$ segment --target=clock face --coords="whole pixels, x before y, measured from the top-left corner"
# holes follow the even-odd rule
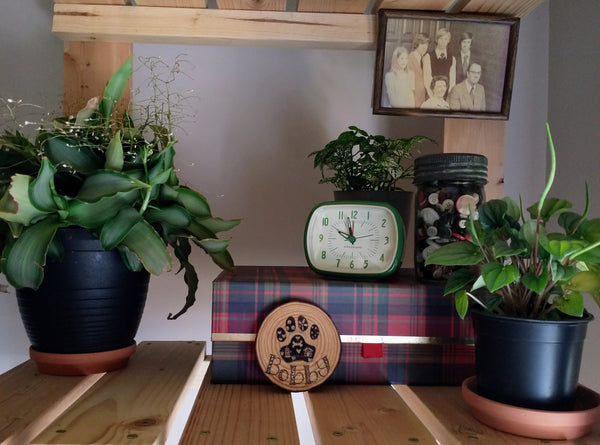
[[[317,272],[334,275],[371,276],[384,276],[394,272],[399,265],[402,254],[404,241],[402,224],[396,210],[387,204],[366,202],[329,202],[320,204],[311,211],[305,230],[305,253],[309,266]]]

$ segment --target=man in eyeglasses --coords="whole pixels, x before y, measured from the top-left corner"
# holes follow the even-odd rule
[[[486,111],[486,106],[485,91],[483,86],[479,82],[481,77],[482,71],[481,65],[477,63],[473,62],[468,67],[466,79],[454,86],[451,90],[448,97],[448,101],[452,110],[469,111]]]

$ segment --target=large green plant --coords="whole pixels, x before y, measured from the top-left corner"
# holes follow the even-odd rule
[[[600,218],[588,219],[589,196],[586,185],[586,204],[582,215],[571,211],[571,203],[562,199],[547,197],[554,179],[556,164],[555,151],[549,127],[546,127],[551,158],[551,168],[549,178],[538,202],[525,210],[508,197],[488,201],[478,208],[478,220],[470,217],[468,225],[470,239],[446,245],[436,250],[426,259],[426,263],[451,266],[465,266],[456,269],[450,276],[445,289],[445,294],[454,294],[457,311],[462,318],[466,315],[470,300],[490,311],[501,314],[523,318],[544,319],[555,319],[567,316],[581,317],[584,313],[584,299],[582,293],[589,293],[600,306]],[[554,232],[549,230],[547,224],[555,219],[560,230]]]
[[[183,309],[168,318],[175,319],[194,303],[198,282],[196,270],[189,260],[192,244],[199,246],[223,269],[233,269],[233,261],[228,251],[230,239],[218,239],[217,233],[234,228],[240,220],[225,220],[212,216],[208,202],[200,193],[179,183],[174,165],[175,145],[171,130],[155,119],[156,113],[148,112],[142,124],[136,125],[128,113],[116,113],[115,108],[132,73],[132,64],[130,59],[109,79],[101,101],[92,101],[75,117],[56,119],[51,127],[42,129],[32,141],[20,131],[6,131],[0,137],[0,222],[2,257],[2,271],[10,284],[17,288],[27,287],[37,289],[42,283],[47,254],[59,260],[63,250],[56,232],[60,227],[77,226],[82,227],[97,235],[104,249],[118,249],[127,267],[135,272],[144,269],[155,275],[172,268],[171,248],[183,271],[188,291]]]
[[[345,191],[386,191],[397,190],[397,180],[405,178],[411,178],[415,175],[412,160],[416,151],[416,144],[432,140],[424,136],[416,136],[408,138],[389,139],[382,135],[371,135],[355,126],[350,126],[348,131],[342,132],[337,139],[330,141],[323,149],[310,153],[309,156],[314,156],[314,167],[320,169],[322,176],[320,183],[332,183],[337,189]],[[333,173],[327,177],[326,171]]]

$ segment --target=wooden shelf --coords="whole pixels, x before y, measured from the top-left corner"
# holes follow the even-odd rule
[[[123,0],[67,1],[55,2],[53,27],[52,32],[62,39],[70,41],[193,44],[198,45],[273,46],[351,49],[374,49],[376,38],[376,13],[380,8],[401,9],[415,9],[435,11],[490,13],[522,17],[544,0],[505,0],[501,2],[494,0],[386,0],[375,2],[374,6],[364,0],[324,1],[235,1],[217,0],[215,8],[207,8],[207,3],[201,0],[142,0],[136,2],[137,6],[125,5]]]
[[[0,376],[0,445],[97,444],[175,444],[188,445],[211,444],[265,443],[300,444],[297,419],[302,419],[301,412],[308,413],[302,435],[312,433],[317,444],[350,445],[402,443],[418,443],[422,445],[454,445],[480,443],[523,445],[540,444],[539,440],[523,438],[493,430],[475,420],[462,400],[459,387],[388,385],[322,385],[308,392],[292,395],[273,385],[229,384],[210,384],[209,358],[204,357],[204,342],[142,342],[127,367],[115,372],[84,377],[60,377],[39,374],[30,360]],[[542,441],[554,445],[592,445],[600,442],[600,423],[587,437],[571,441]]]

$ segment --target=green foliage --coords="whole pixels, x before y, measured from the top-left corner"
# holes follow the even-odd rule
[[[556,164],[555,152],[549,128],[547,132],[551,157],[551,171],[546,185],[539,201],[526,209],[530,218],[525,217],[522,207],[507,197],[482,203],[478,209],[478,221],[471,216],[469,223],[470,240],[451,243],[436,250],[427,258],[426,263],[460,267],[453,272],[446,285],[445,294],[454,294],[456,308],[460,316],[464,317],[467,311],[469,299],[497,313],[517,317],[539,319],[553,319],[566,316],[581,317],[584,313],[583,293],[591,294],[600,306],[600,219],[588,219],[589,193],[586,185],[586,204],[582,215],[571,211],[572,204],[565,200],[547,196],[553,181]],[[558,232],[548,232],[546,226],[550,221],[562,229]],[[487,298],[479,298],[482,293]]]
[[[212,216],[208,202],[201,194],[179,183],[174,165],[175,145],[171,130],[158,119],[148,119],[137,127],[126,112],[120,117],[115,116],[115,108],[132,73],[131,59],[127,61],[108,82],[101,101],[93,100],[73,118],[61,118],[54,121],[52,128],[41,128],[35,140],[30,140],[18,131],[6,131],[0,137],[0,225],[2,256],[2,270],[11,286],[37,288],[41,285],[47,255],[60,250],[55,248],[57,230],[62,227],[81,226],[98,236],[104,249],[118,249],[130,270],[145,269],[156,275],[172,268],[171,248],[180,264],[188,290],[185,303],[179,312],[168,317],[175,320],[193,304],[198,281],[196,272],[189,260],[192,243],[204,250],[220,268],[233,269],[233,261],[228,251],[229,239],[218,239],[217,233],[234,228],[240,220],[226,221]],[[161,117],[158,113],[147,112],[148,116]]]
[[[321,150],[313,152],[308,156],[314,156],[314,167],[320,169],[322,176],[320,183],[331,183],[338,189],[344,191],[386,191],[397,190],[396,182],[400,179],[414,177],[414,171],[413,166],[407,162],[412,160],[416,151],[415,145],[425,141],[436,142],[424,136],[416,136],[409,138],[389,139],[381,135],[371,135],[355,126],[350,126],[348,131],[342,132],[337,139],[331,141]],[[326,170],[332,172],[332,176],[326,176]]]

